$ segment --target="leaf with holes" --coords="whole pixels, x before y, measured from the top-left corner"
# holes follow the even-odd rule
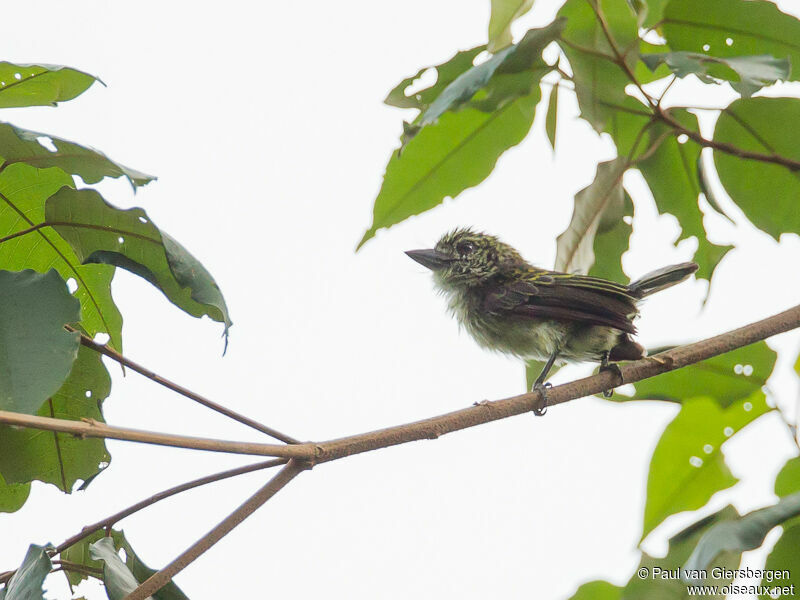
[[[794,17],[780,11],[774,3],[763,0],[704,0],[700,2],[693,0],[671,0],[665,9],[662,30],[668,46],[674,51],[685,51],[697,53],[708,53],[721,58],[761,55],[767,54],[780,59],[788,58],[792,68],[790,76],[791,81],[800,78],[800,46],[797,42],[800,37],[800,21]]]
[[[628,166],[624,159],[618,158],[612,161],[603,162],[598,164],[595,180],[589,186],[576,193],[572,217],[567,229],[557,237],[557,251],[554,270],[570,273],[587,273],[595,262],[594,247],[595,235],[608,210],[621,212],[624,205],[624,196],[622,184],[622,177]]]
[[[50,135],[20,128],[10,124],[0,122],[0,156],[3,160],[4,167],[20,163],[25,163],[38,168],[57,167],[67,173],[77,175],[87,183],[97,183],[105,177],[126,177],[133,187],[143,186],[156,178],[127,167],[110,159],[98,150]]]
[[[14,164],[0,171],[0,265],[9,270],[32,269],[43,273],[54,267],[69,284],[71,279],[77,285],[74,295],[81,303],[80,326],[91,338],[102,332],[110,336],[109,345],[117,351],[122,351],[121,329],[122,318],[111,296],[110,286],[115,268],[107,265],[82,265],[69,245],[55,233],[46,229],[30,230],[31,226],[44,222],[44,207],[46,199],[63,186],[73,186],[72,178],[59,169],[36,169],[26,164]],[[23,236],[18,233],[28,231]]]
[[[405,79],[393,89],[389,93],[384,101],[388,105],[403,108],[414,108],[424,111],[442,92],[448,85],[464,72],[472,68],[474,59],[482,52],[486,50],[486,46],[482,45],[471,49],[457,52],[453,57],[441,65],[426,67],[419,70],[415,75]],[[412,93],[408,91],[424,73],[435,68],[437,77],[435,83],[421,90]]]
[[[121,549],[125,551],[125,564],[137,581],[144,581],[156,572],[141,561],[127,540],[122,530],[112,529],[109,538],[115,554]],[[100,540],[106,538],[105,531],[101,530],[90,535],[61,553],[61,559],[92,568],[102,568],[103,564],[100,560],[94,559],[91,555],[90,547]],[[157,600],[189,600],[173,581],[168,584],[152,595]],[[71,584],[75,586],[88,577],[74,571],[70,571],[67,575]]]
[[[647,495],[644,514],[642,539],[669,516],[680,512],[695,510],[705,505],[717,491],[731,487],[737,481],[726,465],[721,447],[727,439],[760,416],[771,410],[767,405],[764,395],[759,391],[752,396],[738,401],[723,409],[711,398],[702,397],[689,399],[683,402],[680,413],[665,429],[652,456],[647,483]]]
[[[765,342],[761,341],[680,369],[667,372],[636,383],[636,391],[633,400],[654,399],[681,402],[689,398],[704,397],[712,397],[719,406],[727,408],[734,402],[758,394],[763,394],[762,389],[773,370],[777,356],[776,352],[769,348]],[[620,395],[620,400],[629,400]]]
[[[529,95],[543,74],[550,68],[541,58],[541,53],[545,46],[558,37],[564,26],[564,19],[558,19],[543,29],[530,29],[519,43],[505,48],[484,62],[467,70],[451,82],[420,116],[414,123],[406,126],[403,138],[404,145],[425,127],[435,123],[445,112],[457,110],[475,97],[471,106],[487,112],[494,112],[517,97]],[[479,91],[485,92],[475,98]]]
[[[745,159],[715,149],[713,155],[715,164],[721,183],[731,198],[755,226],[778,239],[783,232],[800,233],[800,213],[797,209],[797,200],[800,195],[800,171],[775,164],[769,164],[756,160]],[[794,128],[786,125],[800,122],[800,100],[795,98],[774,98],[759,97],[737,100],[723,110],[716,124],[713,138],[715,142],[732,145],[743,150],[769,155],[777,155],[796,161],[800,167],[800,145]],[[769,208],[765,210],[766,198]]]
[[[58,390],[69,374],[78,352],[79,338],[77,333],[65,331],[64,326],[79,320],[79,302],[69,294],[64,281],[54,269],[42,274],[29,269],[21,272],[0,271],[0,373],[0,410],[29,414],[35,413],[44,402]]]
[[[529,11],[533,4],[534,0],[491,0],[491,11],[488,32],[488,40],[489,38],[488,50],[493,53],[497,52],[512,43],[511,26],[514,20],[515,20]]]
[[[160,289],[171,302],[192,316],[199,317],[205,315],[224,324],[226,339],[231,322],[225,301],[214,279],[201,263],[174,239],[154,225],[141,208],[122,210],[108,204],[99,193],[92,189],[76,190],[64,187],[47,199],[45,210],[46,219],[60,236],[68,242],[82,263],[87,264],[97,263],[114,265],[131,271],[141,276]]]
[[[0,600],[34,600],[38,599],[45,600],[42,588],[45,579],[52,568],[52,563],[46,551],[47,547],[38,546],[31,544],[22,563],[0,593]]]
[[[491,173],[500,155],[509,148],[519,143],[527,134],[531,126],[539,93],[536,87],[529,96],[520,98],[490,114],[471,108],[443,114],[439,121],[425,128],[407,144],[401,156],[398,150],[393,154],[387,166],[380,192],[374,203],[372,224],[358,244],[358,249],[376,234],[378,229],[390,227],[413,215],[417,215],[438,205],[448,196],[455,197],[464,190],[481,182]]]
[[[616,50],[621,52],[638,41],[637,19],[626,0],[602,0],[596,3],[583,0],[567,0],[557,15],[567,19],[560,44],[573,71],[573,80],[582,118],[588,121],[599,132],[604,131],[607,122],[616,112],[614,106],[623,105],[628,97],[624,88],[630,83],[624,71],[614,63],[615,51],[610,44],[594,10],[597,4],[602,12],[610,34],[615,42]],[[637,52],[627,52],[626,62],[631,69],[636,68]]]
[[[667,53],[643,55],[640,59],[654,72],[660,64],[665,64],[680,78],[693,74],[706,83],[730,82],[732,87],[744,97],[748,97],[763,87],[788,78],[790,71],[789,59],[778,59],[769,55],[743,56],[726,58],[691,52],[680,51]]]
[[[753,511],[737,519],[716,525],[702,536],[684,568],[688,570],[699,569],[705,569],[713,559],[723,552],[739,552],[758,548],[763,542],[770,530],[791,518],[800,514],[800,492],[782,498],[776,505]]]
[[[96,81],[103,82],[95,76],[66,66],[42,64],[15,64],[7,62],[0,62],[0,108],[36,106],[54,106],[59,102],[70,100],[80,95]]]
[[[87,482],[101,472],[111,460],[103,439],[77,437],[70,434],[0,426],[0,471],[6,482],[20,484],[37,480],[55,485],[64,493],[71,493],[77,481]],[[36,414],[40,416],[72,420],[92,420],[104,422],[100,405],[110,393],[111,383],[110,377],[98,353],[81,345],[69,376],[63,384],[41,407]]]

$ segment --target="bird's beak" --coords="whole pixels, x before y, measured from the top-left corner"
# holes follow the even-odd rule
[[[406,251],[406,254],[411,258],[422,265],[434,271],[441,269],[447,266],[452,260],[449,256],[434,249],[422,249],[418,250],[414,250]]]

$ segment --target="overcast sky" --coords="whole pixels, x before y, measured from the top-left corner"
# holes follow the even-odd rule
[[[125,181],[101,184],[106,199],[119,206],[139,206],[205,264],[220,284],[235,323],[224,359],[219,324],[186,316],[143,280],[119,272],[113,290],[124,317],[125,354],[154,370],[239,411],[304,440],[323,440],[411,421],[525,391],[520,362],[480,350],[448,316],[426,270],[406,257],[402,250],[432,246],[443,231],[466,224],[497,234],[541,267],[553,265],[556,237],[570,221],[573,194],[593,180],[596,162],[614,157],[613,145],[579,120],[573,96],[561,93],[557,155],[553,157],[544,133],[542,109],[527,140],[503,156],[489,180],[431,212],[381,232],[356,255],[354,248],[367,226],[386,163],[410,114],[382,105],[383,96],[401,79],[486,40],[488,0],[386,3],[350,1],[332,3],[17,2],[6,6],[2,60],[64,64],[96,74],[106,83],[59,107],[6,110],[3,120],[94,146],[124,164],[160,177],[134,196]],[[619,404],[589,397],[552,409],[544,419],[525,415],[450,435],[326,464],[303,475],[175,579],[191,599],[228,598],[567,598],[581,582],[600,577],[622,584],[637,564],[647,470],[659,434],[677,412],[677,406],[654,402]],[[785,235],[779,245],[751,227],[734,205],[724,204],[737,225],[710,214],[705,221],[714,241],[741,244],[722,263],[704,309],[705,283],[689,281],[646,302],[638,328],[646,347],[696,340],[773,314],[797,303],[797,278],[784,282],[800,256],[798,237]],[[89,523],[172,485],[242,463],[249,459],[110,441],[111,467],[86,490],[67,496],[38,483],[22,511],[0,517],[0,571],[17,567],[30,543],[59,543]],[[121,525],[141,558],[154,568],[165,565],[251,494],[271,474],[261,472],[176,497],[126,519]],[[264,441],[252,432],[111,364],[114,385],[104,415],[114,425],[230,439]],[[733,501],[742,512],[773,502],[772,479],[794,448],[777,417],[772,414],[724,448],[740,484],[714,497],[704,515]],[[636,200],[635,234],[623,264],[630,277],[693,256],[693,240],[672,247],[678,231],[674,217],[659,217],[637,174],[624,179]],[[788,351],[772,384],[777,398],[792,414],[799,389],[789,369],[800,343],[795,333],[770,342]],[[726,85],[712,91],[690,82],[674,90],[673,102],[726,103],[736,97]],[[680,515],[667,520],[643,546],[652,553],[664,553],[666,538],[697,517]],[[560,2],[540,0],[514,31],[550,22]],[[63,577],[48,578],[49,598],[70,597]],[[555,383],[586,375],[591,365],[559,371]],[[79,589],[90,600],[105,598],[98,584]]]

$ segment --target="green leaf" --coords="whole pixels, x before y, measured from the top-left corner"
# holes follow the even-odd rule
[[[77,355],[79,344],[79,334],[66,331],[63,326],[79,319],[79,302],[69,294],[64,281],[54,269],[45,274],[26,270],[20,272],[0,271],[0,337],[0,403],[0,410],[29,414],[35,413],[44,402],[58,390],[69,374]]]
[[[685,568],[689,570],[696,569],[705,569],[713,559],[723,552],[738,552],[755,549],[761,546],[765,537],[770,530],[790,518],[800,514],[800,491],[783,498],[775,505],[751,512],[733,521],[718,524],[705,533],[687,561]]]
[[[45,548],[31,544],[21,565],[16,571],[3,590],[0,590],[0,600],[33,600],[37,599],[45,600],[42,588],[44,580],[52,568],[52,564]]]
[[[568,18],[562,37],[562,49],[566,55],[573,72],[573,79],[581,114],[598,132],[602,132],[615,110],[611,105],[622,105],[628,97],[624,90],[629,81],[624,71],[613,61],[616,57],[593,9],[594,2],[583,0],[567,0],[557,15]],[[626,0],[600,0],[596,4],[604,17],[611,35],[618,49],[623,52],[634,44],[638,44],[637,19]],[[626,62],[632,70],[638,60],[636,51],[626,53]]]
[[[46,199],[64,185],[72,185],[72,178],[58,168],[40,170],[25,164],[14,164],[0,171],[0,239],[5,239],[0,244],[0,265],[9,270],[32,269],[43,273],[54,267],[66,281],[72,279],[78,284],[74,296],[81,302],[81,317],[80,326],[91,338],[102,332],[110,336],[109,345],[117,351],[122,351],[121,329],[122,318],[111,296],[110,286],[115,268],[105,265],[81,265],[69,245],[54,232],[42,229],[8,239],[2,237],[21,231],[44,221],[44,207]]]
[[[480,91],[490,86],[485,96],[477,99],[471,105],[486,112],[494,112],[513,99],[530,94],[534,86],[549,67],[541,60],[541,53],[544,47],[558,36],[564,27],[564,20],[558,19],[545,28],[529,30],[518,44],[507,47],[484,62],[467,70],[450,83],[413,124],[407,127],[403,138],[404,144],[419,133],[421,129],[437,121],[445,112],[457,110]]]
[[[145,185],[156,178],[127,167],[110,159],[98,150],[50,135],[20,128],[10,124],[0,122],[0,156],[3,160],[3,168],[18,163],[25,163],[40,169],[51,167],[57,167],[67,173],[78,175],[87,183],[97,183],[105,177],[118,177],[125,176],[134,188]],[[51,150],[39,141],[49,139],[56,151]]]
[[[772,372],[778,354],[769,348],[765,342],[761,341],[683,368],[665,373],[636,383],[636,391],[632,399],[654,399],[681,402],[687,399],[701,397],[712,397],[720,407],[726,408],[737,401],[759,394]]]
[[[655,558],[643,553],[639,566],[623,590],[622,597],[631,600],[684,600],[690,597],[686,584],[675,576],[685,563],[700,537],[713,526],[737,518],[738,514],[732,506],[727,507],[691,525],[670,539],[668,553],[664,558]],[[713,567],[729,570],[738,568],[741,558],[741,553],[727,552],[720,555],[713,563]],[[725,579],[709,579],[705,583],[722,586],[730,583],[732,578]]]
[[[444,113],[437,123],[426,127],[406,145],[401,156],[398,150],[393,154],[388,164],[381,189],[374,203],[372,224],[358,244],[358,249],[376,234],[377,229],[390,227],[413,215],[419,214],[438,205],[447,197],[455,197],[464,190],[481,182],[491,173],[500,155],[509,148],[521,142],[530,129],[539,95],[538,88],[534,88],[529,96],[520,98],[489,114],[472,108],[466,108],[456,113]]]
[[[107,203],[97,191],[91,189],[77,190],[65,186],[46,200],[45,217],[55,231],[68,242],[81,262],[109,264],[129,270],[143,277],[160,289],[171,302],[194,317],[207,315],[216,321],[224,323],[226,336],[231,322],[224,299],[214,279],[201,263],[173,238],[156,227],[141,208],[122,210]]]
[[[530,359],[524,361],[525,365],[526,390],[531,390],[535,381],[541,373],[546,361],[541,361]],[[555,373],[559,371],[562,365],[553,365],[550,370],[548,379],[550,379]]]
[[[111,544],[105,541],[106,546],[111,545],[115,553],[120,549],[124,549],[126,555],[125,564],[137,581],[143,582],[156,572],[141,561],[125,537],[124,532],[120,530],[112,530],[109,538],[105,537],[105,531],[100,530],[94,533],[62,552],[60,557],[64,560],[94,568],[102,568],[104,564],[91,556],[90,546],[102,539],[108,539],[112,540]],[[186,596],[174,582],[170,582],[152,596],[157,600],[189,600]],[[78,585],[86,576],[73,571],[67,574],[72,586]]]
[[[19,484],[37,480],[55,485],[63,492],[70,494],[78,480],[90,481],[111,461],[103,440],[98,438],[83,439],[66,433],[46,432],[33,429],[0,426],[0,471],[6,482]],[[104,421],[100,407],[102,402],[110,393],[111,379],[98,353],[81,345],[69,376],[60,388],[41,407],[36,414],[40,416],[72,420],[90,419],[100,422]]]
[[[791,586],[795,590],[800,589],[800,555],[797,551],[800,546],[800,525],[789,527],[784,526],[784,530],[782,535],[778,540],[767,558],[764,567],[765,575],[762,579],[761,584],[768,587],[783,586]],[[771,595],[761,594],[759,600],[773,600]],[[783,574],[788,570],[788,577],[772,577],[777,574]],[[790,595],[786,592],[785,597]]]
[[[604,213],[598,226],[594,241],[594,249],[595,261],[589,271],[589,275],[617,282],[624,282],[627,278],[622,268],[621,257],[628,250],[630,238],[632,231],[632,221],[634,210],[633,202],[627,191],[623,190],[623,201],[612,203]]]
[[[737,481],[725,463],[721,448],[726,439],[757,418],[770,410],[762,393],[759,392],[750,398],[738,401],[724,410],[711,398],[694,398],[684,401],[679,414],[666,428],[653,454],[649,468],[642,540],[668,516],[684,511],[695,510],[705,505],[715,492],[733,486]]]
[[[488,51],[494,53],[504,48],[512,43],[511,26],[514,20],[528,12],[532,6],[534,0],[491,0],[491,12],[488,30]]]
[[[760,0],[705,0],[701,3],[694,0],[671,0],[664,11],[663,34],[671,50],[701,53],[707,52],[718,57],[747,56],[767,54],[779,58],[788,58],[792,66],[791,79],[796,81],[800,76],[800,46],[797,42],[800,37],[800,21],[782,12],[771,2]]]
[[[0,512],[12,513],[20,509],[26,502],[30,492],[30,484],[7,484],[0,473]]]
[[[785,232],[800,232],[800,213],[797,209],[797,200],[800,195],[800,172],[778,165],[742,158],[716,150],[713,154],[716,168],[722,183],[729,195],[754,225],[777,239]],[[800,122],[800,100],[793,98],[773,98],[759,97],[737,100],[723,110],[716,124],[713,138],[715,142],[732,145],[739,149],[771,155],[775,154],[800,161],[800,147],[794,128],[786,125]],[[767,198],[769,209],[764,209]]]
[[[557,122],[558,106],[558,93],[559,85],[557,82],[551,90],[549,97],[548,106],[545,125],[547,136],[550,142],[553,151],[555,151]]]
[[[614,585],[605,581],[593,581],[584,584],[579,587],[575,593],[569,600],[622,600],[622,594],[623,588]]]
[[[700,267],[695,277],[711,281],[714,271],[724,256],[732,247],[716,245],[708,240],[703,223],[703,216],[698,203],[702,188],[696,171],[702,148],[692,140],[674,137],[666,125],[654,124],[648,130],[650,144],[658,144],[657,149],[649,156],[637,162],[636,166],[641,172],[653,194],[659,213],[669,213],[677,218],[682,230],[676,243],[693,235],[698,241],[698,247],[694,259]],[[689,130],[699,131],[697,117],[679,108],[669,113]]]
[[[103,580],[109,600],[121,600],[138,587],[139,583],[117,553],[113,541],[110,537],[104,537],[89,546],[91,558],[103,562]],[[147,600],[152,600],[153,596],[149,596]]]
[[[450,59],[441,65],[426,67],[420,70],[413,76],[407,78],[390,91],[384,102],[389,105],[401,108],[415,108],[424,111],[442,92],[446,87],[460,75],[473,67],[474,58],[486,49],[486,44],[474,48],[458,52]],[[428,69],[435,69],[437,73],[437,79],[433,85],[407,96],[407,91]]]
[[[701,190],[711,208],[715,210],[718,214],[724,217],[731,223],[735,225],[735,223],[722,207],[718,199],[713,186],[710,181],[708,173],[708,169],[702,156],[698,159],[697,168],[698,179],[701,186]],[[709,168],[714,169],[713,163]]]
[[[7,62],[0,62],[0,108],[55,105],[59,102],[71,100],[81,94],[96,81],[102,82],[97,77],[66,66],[42,64],[14,64]]]
[[[600,224],[606,216],[606,211],[612,211],[612,217],[622,212],[625,202],[622,184],[622,177],[628,166],[627,161],[621,158],[599,163],[595,179],[591,184],[576,194],[572,217],[567,229],[558,236],[555,270],[570,273],[588,273],[595,260],[594,247],[595,235]]]
[[[800,491],[800,457],[795,457],[788,460],[776,477],[774,488],[775,494],[780,497],[786,496],[796,492]]]
[[[670,0],[642,0],[644,10],[640,11],[640,26],[647,29],[653,27],[661,21],[665,9],[669,1]]]
[[[667,53],[644,55],[640,59],[654,72],[661,63],[666,65],[680,78],[693,74],[706,83],[719,83],[729,81],[732,87],[744,97],[748,97],[763,87],[788,78],[790,71],[789,59],[778,59],[768,55],[746,56],[725,58],[690,52],[680,51]],[[714,67],[721,65],[726,68],[719,69]]]

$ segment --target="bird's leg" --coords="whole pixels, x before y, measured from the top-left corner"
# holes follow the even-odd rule
[[[558,347],[551,354],[533,385],[531,391],[538,391],[541,395],[541,402],[532,410],[536,416],[541,416],[545,414],[547,410],[547,390],[552,387],[552,383],[544,382],[558,355]]]
[[[601,372],[610,370],[615,371],[619,374],[620,373],[618,365],[609,363],[609,357],[610,351],[605,351],[602,356],[601,363],[599,370]],[[613,389],[611,390],[604,390],[602,393],[605,398],[609,398],[613,396]]]

